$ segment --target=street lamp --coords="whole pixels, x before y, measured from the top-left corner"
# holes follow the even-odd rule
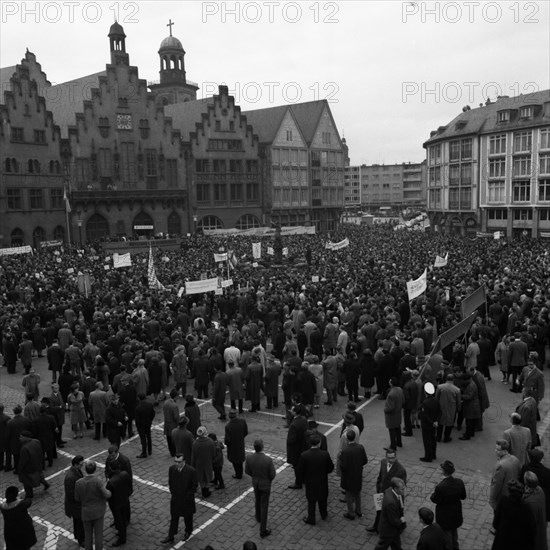
[[[194,230],[194,234],[196,234],[197,230],[197,226],[198,216],[195,212],[193,215]]]
[[[78,220],[77,218],[77,224],[79,232],[79,243],[81,247],[82,245],[82,230],[83,220],[79,218]]]

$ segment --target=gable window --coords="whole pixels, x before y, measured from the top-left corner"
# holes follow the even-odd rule
[[[533,106],[526,106],[520,108],[520,118],[526,119],[527,118],[532,118],[534,110]]]
[[[507,110],[503,111],[498,112],[497,116],[497,120],[499,123],[508,122],[510,119],[510,112]]]
[[[456,161],[460,159],[460,140],[450,141],[450,161]]]
[[[547,129],[541,129],[540,134],[540,149],[550,149],[550,128],[545,128]]]
[[[293,141],[293,135],[292,130],[287,130],[286,133],[286,141],[290,141],[289,142]]]

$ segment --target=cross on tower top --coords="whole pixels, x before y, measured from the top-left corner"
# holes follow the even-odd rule
[[[170,34],[171,37],[172,35],[172,27],[175,23],[172,22],[170,18],[169,20],[169,22],[166,26],[170,27],[169,28]]]

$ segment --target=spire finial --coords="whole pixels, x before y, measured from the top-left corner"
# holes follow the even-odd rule
[[[166,26],[170,27],[169,28],[170,36],[172,36],[172,27],[175,23],[172,22],[170,18],[169,21],[169,22]]]

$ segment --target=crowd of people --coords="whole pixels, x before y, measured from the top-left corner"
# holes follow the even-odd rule
[[[542,370],[548,366],[550,335],[550,292],[546,284],[550,258],[543,240],[471,240],[439,234],[346,226],[328,237],[335,243],[347,238],[350,244],[338,251],[326,249],[327,236],[301,235],[282,237],[288,253],[282,265],[252,257],[252,243],[261,240],[262,252],[275,245],[270,238],[193,236],[178,250],[155,249],[156,274],[165,289],[149,289],[147,254],[132,254],[132,268],[113,269],[100,245],[90,245],[81,250],[46,249],[36,254],[3,257],[0,264],[0,333],[6,377],[20,375],[27,403],[14,409],[12,419],[1,410],[0,468],[18,473],[28,499],[42,479],[46,463],[51,467],[58,448],[64,446],[63,431],[67,418],[74,438],[107,438],[114,449],[137,432],[141,442],[140,460],[152,454],[151,429],[156,407],[162,406],[167,447],[177,464],[171,467],[173,511],[167,542],[173,541],[180,514],[185,520],[185,539],[191,535],[195,492],[200,484],[203,499],[210,497],[210,487],[225,488],[221,471],[224,443],[237,478],[255,474],[244,452],[247,423],[241,416],[246,400],[248,412],[279,409],[279,381],[282,386],[284,420],[288,428],[287,461],[295,470],[294,489],[305,485],[308,508],[306,523],[315,524],[315,504],[325,517],[328,489],[325,480],[332,466],[341,477],[349,521],[362,516],[360,474],[367,459],[359,442],[362,426],[355,404],[376,395],[384,401],[384,415],[389,434],[388,461],[393,459],[403,440],[419,427],[424,447],[423,463],[437,460],[437,442],[450,443],[453,429],[466,428],[460,439],[470,441],[483,426],[483,412],[490,406],[485,381],[491,379],[491,366],[498,366],[502,382],[523,398],[512,418],[512,429],[496,445],[522,463],[513,475],[494,475],[490,504],[495,510],[495,550],[509,548],[510,538],[503,535],[509,481],[525,482],[524,497],[540,485],[547,496],[529,508],[541,533],[540,506],[548,517],[549,482],[542,469],[526,477],[520,470],[535,463],[540,440],[536,429],[545,388]],[[401,514],[406,480],[397,474],[376,485],[381,498],[380,518],[371,529],[381,536],[377,548],[398,547],[402,524],[386,514]],[[315,408],[330,407],[339,399],[348,402],[335,466],[326,454],[326,441],[311,420]],[[486,302],[480,309],[467,337],[432,353],[437,337],[460,321],[462,300],[480,287],[486,288]],[[255,480],[256,512],[262,538],[269,535],[267,506],[272,478],[267,460],[258,460],[262,474]],[[202,425],[197,399],[211,399],[221,421],[226,420],[227,394],[231,408],[222,443]],[[449,548],[457,549],[456,527],[446,528],[436,509],[435,521],[429,508],[418,511],[425,536],[441,527]],[[222,292],[185,295],[185,282],[214,277],[232,280]],[[32,359],[45,355],[52,378],[51,392],[42,397]],[[428,269],[427,291],[409,302],[406,283]],[[213,255],[231,249],[238,260],[237,266],[215,263]],[[119,544],[125,544],[125,515],[118,514]],[[32,442],[33,467],[21,466]],[[436,256],[448,256],[447,267],[432,267]],[[78,273],[89,274],[90,286],[79,287]],[[80,459],[86,474],[94,478],[96,468]],[[86,527],[86,544],[98,528],[95,522]],[[105,500],[114,498],[112,489],[100,487]],[[180,394],[186,398],[182,416],[176,401]],[[546,550],[540,537],[528,548]],[[83,531],[75,524],[75,538],[84,543]],[[263,443],[257,440],[255,450],[262,455]]]

